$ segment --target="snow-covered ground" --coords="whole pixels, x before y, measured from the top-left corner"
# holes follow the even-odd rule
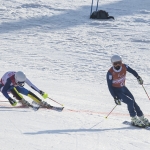
[[[150,69],[149,59],[150,53],[150,0],[105,0],[99,2],[99,8],[108,11],[110,15],[114,16],[116,20],[103,21],[93,20],[89,20],[91,1],[87,0],[23,0],[1,0],[0,5],[0,63],[1,67],[0,72],[1,77],[6,71],[15,70],[20,70],[24,71],[29,79],[40,89],[48,93],[49,97],[63,104],[65,108],[63,112],[59,112],[41,109],[36,112],[30,109],[20,108],[9,108],[10,105],[1,93],[0,98],[0,150],[134,150],[148,150],[150,146],[150,132],[143,129],[138,129],[122,124],[123,120],[130,120],[130,118],[125,104],[116,107],[113,112],[106,120],[105,118],[115,105],[114,101],[108,90],[106,80],[106,73],[111,66],[110,57],[114,54],[118,54],[122,56],[124,62],[137,71],[144,81],[144,87],[150,96],[150,79],[149,81]],[[134,96],[144,113],[146,117],[150,119],[150,101],[145,93],[143,89],[132,75],[128,73],[126,84]],[[59,106],[49,99],[46,99],[49,104]],[[39,96],[40,95],[28,87],[33,92]],[[96,5],[96,1],[94,1],[94,6]],[[25,98],[30,101],[28,97]]]

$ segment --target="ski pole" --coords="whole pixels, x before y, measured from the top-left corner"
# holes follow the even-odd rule
[[[49,99],[62,106],[64,105],[62,104],[61,104],[49,97],[48,96]]]
[[[145,89],[142,83],[142,86],[146,94],[150,101],[150,98]]]
[[[91,10],[90,17],[92,13],[93,4],[93,0],[92,0],[91,9]]]
[[[115,108],[117,105],[115,105],[115,106],[105,118],[107,119],[108,117]]]
[[[98,9],[99,0],[97,0],[96,12]]]

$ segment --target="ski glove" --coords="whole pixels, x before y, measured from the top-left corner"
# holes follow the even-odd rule
[[[8,98],[9,101],[12,106],[16,106],[17,104],[16,100],[15,100],[10,97],[11,98]]]
[[[40,90],[40,92],[39,92],[42,96],[44,99],[48,98],[48,94]]]
[[[142,79],[139,75],[137,78],[138,83],[141,85],[142,85],[144,81]]]
[[[117,105],[121,105],[121,102],[119,98],[115,97],[114,100]]]

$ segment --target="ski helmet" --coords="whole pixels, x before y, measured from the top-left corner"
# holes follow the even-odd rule
[[[19,71],[15,73],[15,82],[18,83],[16,84],[20,86],[24,86],[26,78],[26,75],[21,71]]]
[[[114,62],[118,62],[121,61],[122,63],[122,59],[121,56],[117,55],[113,55],[111,58],[112,65]]]

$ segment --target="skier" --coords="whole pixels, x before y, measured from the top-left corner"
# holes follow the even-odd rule
[[[122,62],[122,57],[118,55],[115,55],[111,57],[111,59],[112,67],[108,70],[107,75],[107,81],[108,87],[110,92],[113,97],[116,104],[117,105],[121,105],[121,102],[125,102],[123,103],[127,104],[128,110],[131,117],[131,123],[135,125],[143,127],[144,126],[149,126],[150,124],[149,120],[146,118],[145,118],[143,113],[137,103],[136,103],[134,98],[132,94],[125,85],[126,72],[128,71],[128,72],[132,74],[136,77],[139,84],[141,85],[143,84],[143,80],[142,79],[135,70],[134,70],[127,65],[123,63]]]
[[[42,107],[46,107],[47,108],[52,106],[47,103],[48,102],[43,101],[33,93],[25,88],[24,87],[25,83],[40,94],[41,94],[44,99],[46,99],[48,96],[49,95],[41,90],[40,90],[27,79],[25,74],[21,71],[16,71],[18,72],[12,71],[7,71],[2,77],[0,83],[0,90],[2,93],[9,101],[12,106],[16,106],[17,105],[17,101],[14,99],[17,99],[23,106],[32,107],[33,107],[29,102],[25,100],[21,94],[22,94],[29,97]],[[13,98],[9,96],[10,92],[12,94],[14,98]]]

